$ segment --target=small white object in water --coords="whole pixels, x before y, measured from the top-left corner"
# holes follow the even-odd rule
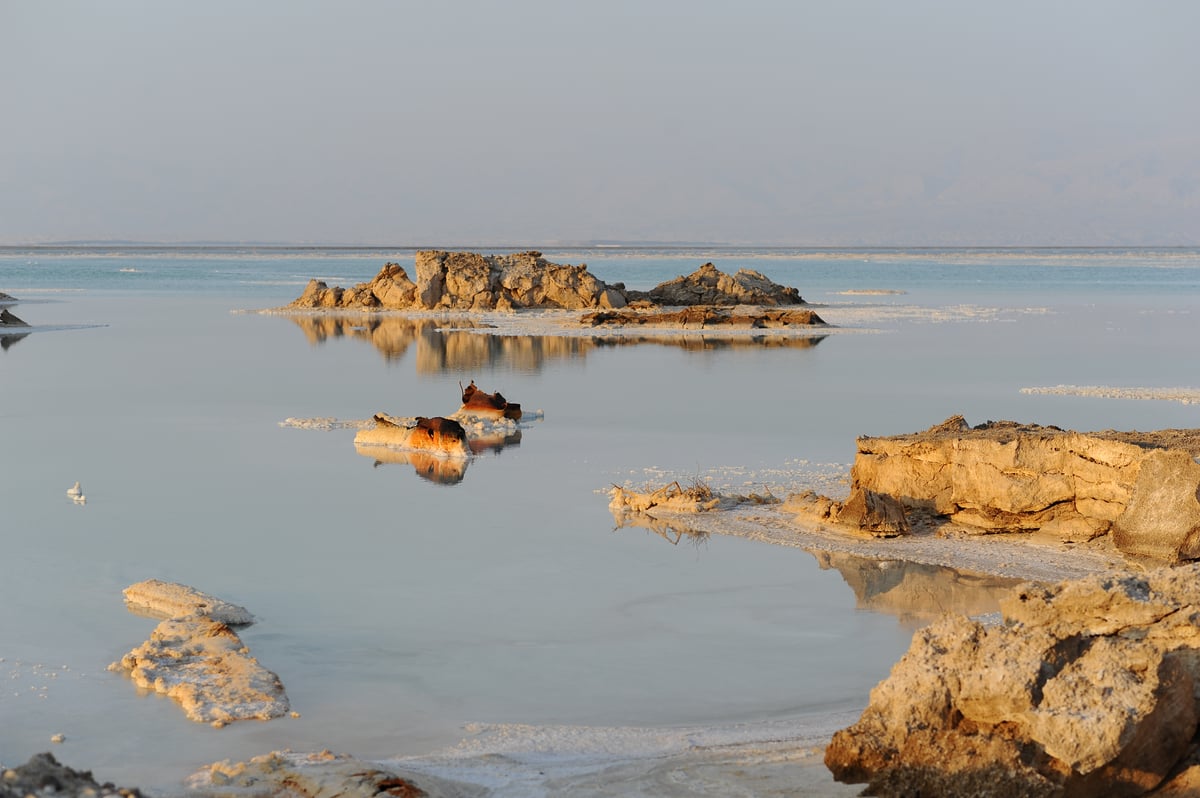
[[[73,486],[66,491],[67,495],[73,497],[78,497],[82,496],[80,482],[76,481]]]
[[[78,494],[80,495],[73,496],[72,499],[76,504],[86,504],[86,496],[82,494]]]
[[[49,739],[53,743],[63,743],[65,740],[65,736],[60,733],[56,733]]]

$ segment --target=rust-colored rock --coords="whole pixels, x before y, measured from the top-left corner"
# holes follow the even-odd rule
[[[516,421],[520,420],[522,413],[520,405],[508,402],[498,391],[490,394],[480,390],[472,380],[466,388],[462,389],[460,414],[477,415],[482,417],[505,418]]]

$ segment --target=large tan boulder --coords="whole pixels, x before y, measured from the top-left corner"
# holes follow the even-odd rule
[[[1200,466],[1190,452],[1179,450],[1156,450],[1148,453],[1142,462],[1131,500],[1124,511],[1113,523],[1114,543],[1123,551],[1129,554],[1173,562],[1200,558]]]
[[[1200,565],[1156,570],[1145,575],[1098,575],[1045,588],[1024,586],[1001,602],[1003,622],[991,627],[964,617],[947,616],[915,634],[909,651],[871,694],[869,706],[856,724],[835,734],[826,751],[826,764],[839,781],[870,784],[871,795],[1065,796],[1146,794],[1160,784],[1189,753],[1197,726],[1196,693],[1200,677]]]

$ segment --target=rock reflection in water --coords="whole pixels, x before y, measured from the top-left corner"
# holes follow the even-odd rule
[[[739,348],[774,348],[805,349],[813,347],[828,336],[742,335],[673,332],[600,335],[533,335],[487,334],[488,325],[461,319],[416,318],[373,314],[288,315],[303,332],[311,344],[318,345],[335,338],[355,338],[372,344],[387,360],[400,359],[415,343],[417,373],[432,374],[476,371],[499,362],[509,363],[525,371],[537,371],[548,361],[583,358],[594,348],[641,345],[671,346],[688,351],[708,351]]]
[[[974,574],[945,567],[894,560],[882,560],[838,552],[812,551],[821,569],[837,569],[855,594],[857,607],[896,615],[905,625],[920,626],[944,613],[979,615],[998,612],[1000,599],[1025,580]]]
[[[694,545],[698,545],[708,540],[710,533],[704,530],[691,528],[674,520],[670,521],[657,518],[644,513],[636,513],[614,512],[615,529],[634,527],[642,528],[651,531],[673,545],[678,545],[681,540]]]
[[[373,460],[374,468],[386,464],[411,465],[418,477],[440,484],[456,484],[463,481],[467,468],[473,458],[437,456],[423,451],[397,449],[384,446],[355,444],[355,449],[358,454]],[[495,454],[511,446],[519,446],[522,435],[520,429],[506,434],[501,433],[468,439],[468,445],[474,456],[489,452]]]

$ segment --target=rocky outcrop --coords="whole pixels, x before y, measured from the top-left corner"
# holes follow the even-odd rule
[[[1081,433],[1058,428],[1001,421],[970,427],[960,415],[922,432],[908,435],[859,438],[851,478],[851,504],[861,505],[865,511],[855,519],[888,519],[894,514],[892,505],[879,514],[877,496],[888,496],[906,512],[938,515],[974,532],[1033,532],[1060,542],[1083,542],[1114,531],[1113,541],[1123,553],[1173,562],[1200,557],[1200,468],[1193,459],[1200,453],[1200,430],[1163,430],[1145,433],[1112,431]]]
[[[475,253],[423,250],[414,255],[415,280],[397,263],[387,263],[373,280],[349,288],[331,287],[322,281],[311,280],[300,297],[286,307],[293,309],[340,309],[456,311],[510,311],[522,309],[605,310],[624,308],[631,300],[644,307],[670,305],[802,305],[798,290],[776,284],[753,270],[740,270],[733,276],[724,274],[709,262],[689,276],[666,282],[647,292],[627,291],[622,283],[609,285],[591,274],[585,265],[561,265],[545,260],[538,251],[488,256]]]
[[[630,291],[630,299],[645,299],[656,305],[669,306],[721,305],[798,305],[804,303],[797,289],[778,285],[757,271],[741,269],[731,276],[722,272],[710,262],[704,264],[692,274],[662,283],[644,294]]]
[[[625,306],[624,293],[608,286],[589,272],[585,265],[576,266],[555,264],[547,261],[536,251],[507,255],[484,256],[475,253],[425,250],[415,253],[415,283],[400,264],[388,263],[372,281],[346,289],[327,286],[323,281],[311,280],[303,294],[288,306],[294,308],[354,308],[388,310],[423,310],[506,311],[525,308],[556,309],[612,308]]]
[[[1200,564],[1133,575],[1098,575],[1047,587],[1023,586],[1001,601],[1002,623],[990,626],[959,616],[947,616],[915,634],[909,651],[870,695],[870,703],[857,723],[835,734],[825,753],[825,763],[840,782],[869,784],[869,795],[1045,796],[1142,795],[1161,787],[1161,794],[1181,794],[1175,788],[1193,777],[1187,769],[1197,745],[1197,702],[1200,689]],[[1178,770],[1180,782],[1167,781]]]

